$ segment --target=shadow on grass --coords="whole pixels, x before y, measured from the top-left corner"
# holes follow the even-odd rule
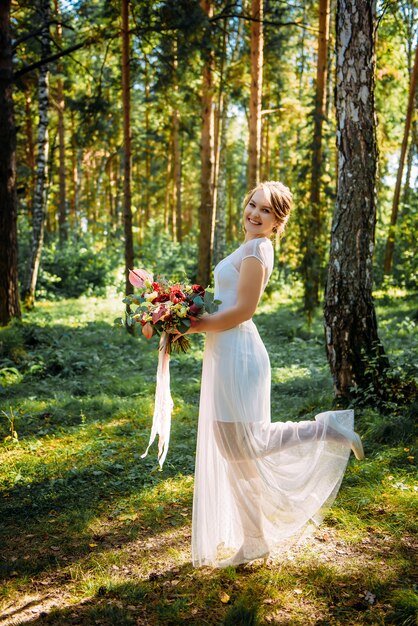
[[[195,570],[189,565],[167,569],[159,573],[151,572],[145,579],[114,580],[98,588],[90,598],[64,608],[50,605],[47,611],[28,619],[20,617],[19,624],[36,624],[40,626],[91,626],[99,624],[108,626],[169,624],[173,626],[188,624],[195,626],[215,624],[229,626],[253,626],[269,623],[287,624],[292,626],[321,625],[345,626],[363,624],[377,625],[387,623],[397,626],[407,623],[414,618],[416,607],[413,596],[403,598],[402,611],[398,610],[401,604],[394,591],[404,573],[401,569],[386,570],[381,576],[375,564],[372,570],[347,568],[338,570],[332,565],[315,564],[313,560],[303,566],[287,561],[267,566],[249,565],[235,569],[213,570],[206,568]],[[8,614],[17,619],[28,606]],[[296,585],[298,594],[293,593]]]
[[[143,539],[157,535],[165,528],[180,528],[186,523],[184,509],[191,510],[191,481],[182,489],[167,488],[160,498],[152,496],[153,489],[161,489],[168,480],[169,487],[193,474],[194,458],[187,450],[194,447],[196,431],[187,424],[177,422],[173,429],[173,444],[163,472],[156,471],[155,445],[146,459],[139,458],[145,444],[138,449],[137,434],[131,424],[118,424],[107,430],[106,440],[100,441],[91,434],[92,444],[86,441],[69,463],[66,457],[42,468],[42,456],[35,476],[48,474],[41,480],[37,478],[25,485],[19,483],[4,493],[0,503],[2,557],[0,561],[0,576],[4,579],[25,577],[58,570],[92,553],[91,545],[98,544],[101,550],[112,549],[117,545],[121,546],[139,537]],[[99,529],[94,532],[89,528],[92,524]],[[101,432],[99,423],[97,433]]]

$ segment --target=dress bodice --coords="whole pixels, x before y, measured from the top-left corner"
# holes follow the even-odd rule
[[[263,237],[250,240],[244,243],[237,249],[218,263],[214,270],[215,288],[215,299],[220,299],[219,311],[236,304],[237,298],[239,277],[242,262],[245,258],[254,257],[258,259],[265,269],[263,291],[267,284],[273,268],[274,260],[274,251],[271,241],[267,238]]]

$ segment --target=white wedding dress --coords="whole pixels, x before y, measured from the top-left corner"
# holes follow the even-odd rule
[[[309,528],[318,524],[337,494],[350,453],[350,443],[327,422],[333,419],[352,432],[354,411],[330,411],[317,415],[315,420],[296,422],[271,422],[270,409],[271,372],[268,354],[253,321],[249,320],[227,331],[207,334],[203,363],[193,508],[192,551],[193,564],[214,566],[235,565],[283,550],[300,538]],[[273,246],[268,238],[261,238],[247,241],[215,267],[215,297],[222,301],[219,311],[236,303],[239,274],[242,260],[250,256],[258,258],[265,269],[265,288],[273,268]]]

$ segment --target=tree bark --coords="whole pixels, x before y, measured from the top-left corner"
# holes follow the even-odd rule
[[[174,189],[174,197],[176,220],[176,239],[180,244],[182,241],[183,228],[182,211],[182,191],[181,187],[182,181],[181,158],[180,139],[180,115],[178,106],[179,104],[178,67],[177,42],[175,39],[173,46],[173,93],[174,97],[173,114],[173,167]]]
[[[322,223],[320,201],[321,203],[321,183],[323,154],[322,149],[322,133],[325,110],[327,75],[327,54],[329,30],[329,0],[320,0],[319,9],[318,55],[317,60],[315,105],[314,114],[314,130],[312,148],[311,179],[310,190],[310,215],[306,229],[305,252],[303,262],[304,288],[304,307],[310,319],[314,310],[319,304],[319,292],[321,280],[321,227]]]
[[[38,89],[39,114],[37,168],[35,190],[33,202],[32,221],[32,243],[26,283],[23,296],[25,305],[29,308],[34,306],[37,281],[43,245],[46,210],[47,182],[47,170],[49,146],[48,128],[49,122],[48,110],[49,104],[49,76],[48,67],[46,63],[40,66],[39,72]],[[47,58],[50,54],[50,38],[49,31],[50,11],[49,0],[41,0],[40,9],[42,27],[41,38],[41,52],[42,58]]]
[[[122,14],[122,87],[123,109],[123,127],[124,147],[123,145],[124,173],[123,189],[124,197],[124,224],[125,246],[125,288],[126,294],[133,294],[133,288],[129,280],[129,270],[133,268],[134,264],[133,236],[132,231],[131,186],[131,134],[130,111],[130,51],[129,28],[129,0],[122,0],[121,12]]]
[[[66,175],[65,152],[65,133],[64,112],[65,106],[63,82],[60,76],[63,71],[63,65],[60,60],[57,65],[58,76],[56,90],[56,99],[58,118],[59,161],[59,239],[61,243],[68,238],[67,210],[66,191]],[[62,48],[62,26],[60,22],[60,13],[59,0],[54,0],[56,17],[57,15],[56,35],[58,46]]]
[[[145,176],[144,195],[145,209],[144,214],[146,226],[148,224],[150,217],[150,195],[151,173],[151,158],[150,135],[150,88],[149,65],[148,57],[145,55],[144,75],[145,91],[145,168]]]
[[[74,111],[71,114],[71,182],[70,209],[70,224],[74,232],[78,227],[78,221],[77,217],[78,213],[78,202],[79,180],[78,174],[79,164],[79,159],[77,153],[77,148],[75,126]]]
[[[17,216],[16,181],[16,133],[14,115],[12,80],[13,73],[10,22],[10,0],[0,2],[0,40],[2,44],[0,48],[0,144],[2,148],[0,154],[0,305],[0,326],[7,325],[12,318],[21,318],[19,299],[17,264]]]
[[[202,118],[201,141],[201,195],[199,215],[199,245],[198,282],[205,287],[209,284],[211,273],[211,263],[213,243],[213,168],[214,164],[213,123],[213,69],[214,59],[210,29],[210,24],[207,24],[203,45],[205,58],[202,79]],[[212,0],[201,0],[200,6],[209,19],[213,14]]]
[[[417,85],[418,71],[418,45],[415,52],[415,59],[410,81],[409,97],[402,144],[394,195],[388,237],[386,245],[384,264],[384,274],[391,274],[392,266],[396,230],[403,173],[406,153],[407,151],[409,134],[411,126],[411,121],[415,103],[415,97]]]
[[[25,111],[25,144],[27,159],[27,163],[30,173],[27,178],[26,189],[26,203],[29,217],[31,218],[32,203],[34,194],[35,184],[35,171],[36,167],[35,156],[35,149],[33,135],[32,115],[31,106],[32,102],[31,93],[32,86],[31,81],[26,80],[24,83]]]
[[[227,33],[227,23],[224,19],[223,27],[222,51],[219,72],[220,76],[217,102],[214,120],[214,165],[213,178],[214,182],[213,189],[214,197],[213,208],[215,215],[213,255],[213,265],[216,265],[223,257],[225,252],[226,236],[226,182],[225,178],[226,174],[226,156],[227,122],[228,98],[225,92],[225,84]],[[234,53],[233,52],[231,62],[233,62]]]
[[[251,16],[254,21],[251,22],[251,39],[250,43],[251,57],[251,80],[250,95],[249,118],[249,141],[248,186],[251,188],[258,184],[260,175],[261,135],[262,82],[263,78],[263,0],[252,0],[251,9]]]
[[[227,64],[228,24],[226,18],[223,23],[223,32],[221,64],[219,70],[220,75],[217,112],[217,128],[215,134],[215,172],[214,176],[215,210],[215,219],[213,265],[217,264],[225,255],[227,232],[231,234],[232,223],[231,210],[232,206],[227,189],[228,170],[227,161],[227,140],[229,124],[228,114],[229,102],[229,95],[227,89],[230,71],[237,61],[240,48],[240,41],[242,37],[243,21],[239,22],[234,48]],[[227,226],[227,211],[229,219]]]
[[[334,381],[336,395],[349,397],[360,389],[372,389],[378,394],[382,393],[382,382],[387,363],[383,348],[378,336],[377,323],[372,295],[372,264],[376,219],[375,186],[377,153],[375,129],[374,91],[376,2],[368,0],[338,0],[337,13],[337,62],[336,85],[337,141],[339,159],[337,200],[332,223],[331,243],[325,299],[325,322],[327,354]]]

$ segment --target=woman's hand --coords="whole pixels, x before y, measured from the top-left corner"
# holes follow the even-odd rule
[[[174,337],[172,341],[173,342],[177,341],[180,337],[187,334],[191,334],[199,332],[203,332],[199,329],[201,319],[194,317],[190,316],[192,317],[189,317],[191,324],[187,331],[185,333],[181,333],[177,330],[173,335]]]

